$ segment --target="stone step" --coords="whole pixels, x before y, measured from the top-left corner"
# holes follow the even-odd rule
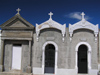
[[[32,74],[35,75],[56,75],[54,74]]]
[[[0,72],[0,75],[56,75],[54,74],[38,74],[26,73],[22,73],[10,72]],[[93,74],[77,74],[78,75],[95,75]],[[75,74],[75,75],[76,75],[76,74]]]
[[[93,74],[76,74],[79,75],[95,75]]]
[[[90,75],[88,74],[76,74],[79,75]]]
[[[30,73],[16,73],[12,72],[14,73],[10,72],[0,72],[0,75],[33,75]]]

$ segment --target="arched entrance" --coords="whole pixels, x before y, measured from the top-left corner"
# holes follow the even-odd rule
[[[78,49],[78,73],[88,73],[88,58],[87,53],[88,49],[86,45],[80,45]]]
[[[45,51],[45,71],[43,72],[48,73],[54,73],[55,65],[55,49],[54,45],[50,44],[48,44],[47,46],[46,44]]]
[[[75,62],[76,60],[75,67],[76,71],[77,69],[77,73],[84,73],[88,73],[88,70],[92,69],[91,68],[91,52],[92,50],[90,45],[86,42],[80,42],[76,45],[75,52],[76,52],[76,56],[74,57],[76,57]],[[87,72],[86,71],[84,72],[80,69],[82,67],[78,65],[83,63],[80,62],[78,61],[84,61],[85,64],[86,62],[88,63],[84,66],[87,67]],[[82,51],[82,49],[83,49],[83,50]],[[83,54],[82,55],[82,53],[83,53]],[[87,57],[87,58],[86,59],[86,57]],[[81,70],[81,71],[80,72],[80,70]]]
[[[50,47],[50,45],[52,46],[51,49],[53,49],[53,50],[51,50],[52,52],[49,53],[55,52],[52,57],[54,57],[55,60],[54,60],[54,70],[53,70],[52,73],[57,74],[57,58],[58,58],[58,47],[56,43],[52,41],[48,41],[43,44],[42,50],[44,51],[42,52],[42,74],[46,73],[45,69],[46,67],[45,67],[46,65],[45,65],[46,63],[45,63],[45,57],[46,57],[46,54],[48,51],[46,52],[46,49],[48,49],[48,47]],[[50,73],[48,72],[48,73]],[[45,52],[46,52],[46,53]],[[53,72],[54,71],[54,72]]]

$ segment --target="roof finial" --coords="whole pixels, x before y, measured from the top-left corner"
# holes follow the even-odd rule
[[[51,12],[47,15],[50,15],[50,19],[52,19],[52,17],[53,13]]]
[[[20,8],[19,8],[17,10],[16,8],[17,13],[18,15],[21,10]]]
[[[84,17],[85,13],[83,11],[81,15],[82,15],[82,20],[86,19]]]

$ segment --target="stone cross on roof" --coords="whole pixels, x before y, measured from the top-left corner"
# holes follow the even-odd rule
[[[17,14],[20,14],[18,13],[22,10],[18,8],[17,10],[16,8]]]
[[[83,11],[81,15],[82,15],[82,20],[86,19],[84,18],[85,14]]]
[[[51,12],[47,15],[50,15],[50,19],[52,19],[52,17],[53,13]]]

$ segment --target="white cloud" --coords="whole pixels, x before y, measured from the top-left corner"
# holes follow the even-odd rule
[[[72,13],[71,13],[67,15],[65,15],[66,17],[76,19],[81,20],[82,17],[81,12],[74,12]],[[85,19],[88,20],[90,19],[90,17],[85,15]]]

